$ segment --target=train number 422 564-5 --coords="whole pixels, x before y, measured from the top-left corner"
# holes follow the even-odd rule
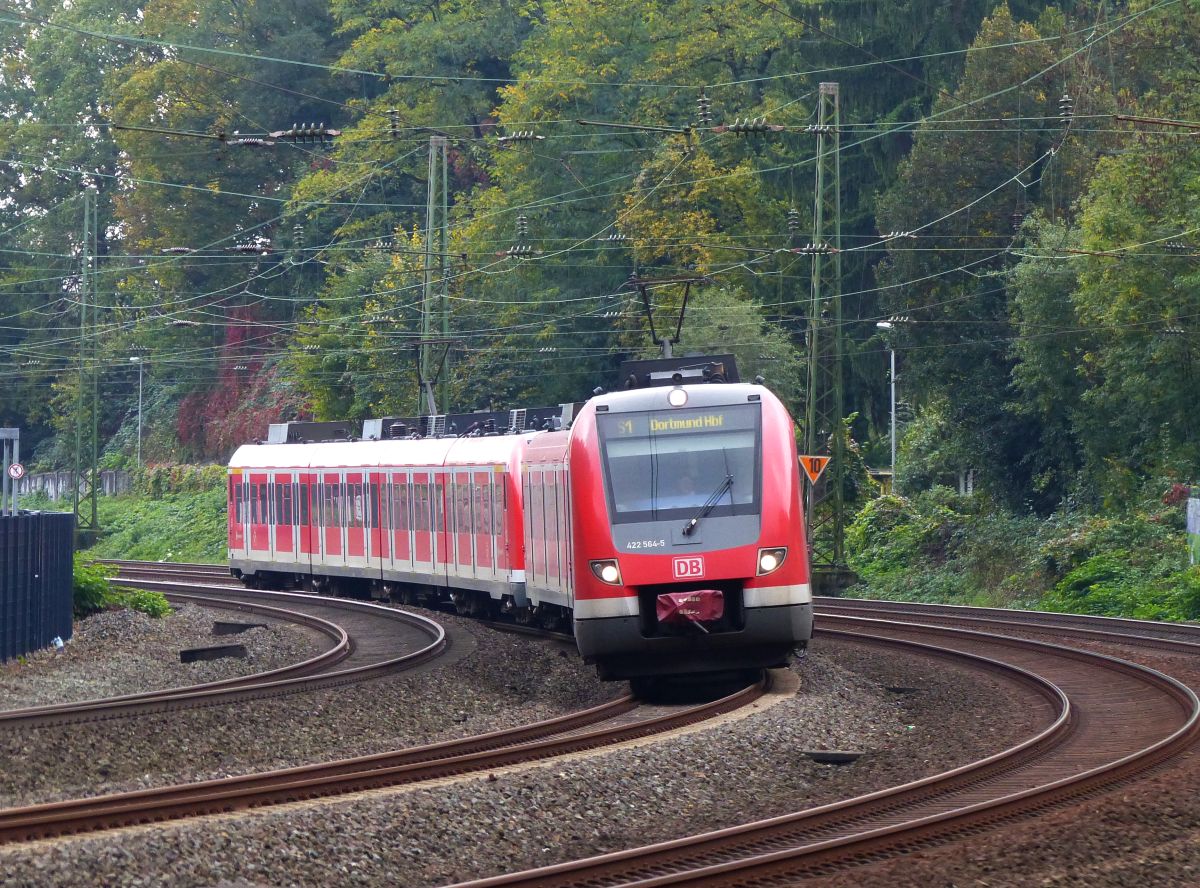
[[[628,550],[647,549],[652,548],[665,547],[666,543],[665,539],[659,539],[655,540],[638,540],[628,541],[624,546]]]

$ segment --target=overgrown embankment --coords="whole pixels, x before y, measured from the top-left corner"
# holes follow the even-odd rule
[[[226,469],[222,466],[165,466],[148,468],[137,475],[131,493],[113,497],[101,497],[98,502],[99,523],[104,531],[99,541],[83,553],[87,560],[102,558],[124,558],[136,560],[220,563],[226,561]],[[24,508],[62,509],[66,505],[29,496],[21,500]]]
[[[1157,498],[1145,497],[1137,506],[1111,514],[1078,514],[1064,511],[1045,519],[1006,513],[982,496],[966,497],[940,487],[908,497],[890,495],[873,500],[860,512],[847,532],[849,562],[863,581],[848,594],[877,598],[1023,608],[1164,620],[1200,620],[1200,566],[1189,567],[1184,528],[1185,512],[1178,490]]]

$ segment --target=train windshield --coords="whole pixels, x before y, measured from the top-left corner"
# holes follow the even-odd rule
[[[694,409],[601,415],[597,416],[604,459],[609,512],[615,524],[686,518],[709,506],[709,516],[758,514],[761,479],[761,419],[759,403]]]

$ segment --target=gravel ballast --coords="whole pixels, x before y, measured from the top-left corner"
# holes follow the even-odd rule
[[[132,885],[169,878],[177,885],[210,885],[231,880],[239,884],[372,884],[435,885],[562,861],[781,814],[911,780],[997,751],[1040,728],[1023,704],[1024,696],[1006,683],[920,656],[877,651],[852,642],[822,642],[799,669],[804,685],[795,697],[742,719],[654,744],[559,762],[524,771],[476,777],[443,785],[132,831],[117,837],[87,837],[0,851],[0,865],[17,885],[67,884],[86,872],[88,881]],[[802,751],[813,748],[858,749],[866,754],[850,766],[815,765]],[[492,667],[537,668],[527,654],[518,659],[492,660]],[[893,685],[917,689],[911,693],[888,692]],[[438,698],[422,687],[419,694],[428,702]]]
[[[24,663],[14,662],[0,666],[0,710],[96,699],[206,683],[262,672],[300,662],[328,649],[333,643],[310,628],[251,615],[183,603],[166,617],[154,618],[132,609],[102,611],[76,623],[74,636],[59,653],[52,648],[32,653]],[[231,644],[244,645],[248,656],[180,663],[180,650]],[[213,636],[213,624],[217,621],[240,621],[268,624],[233,635]]]
[[[625,686],[599,682],[573,649],[561,643],[497,632],[469,619],[411,608],[442,623],[450,633],[450,654],[414,670],[359,684],[265,699],[98,722],[0,732],[0,806],[20,805],[208,779],[374,753],[525,724],[605,701],[624,692]]]

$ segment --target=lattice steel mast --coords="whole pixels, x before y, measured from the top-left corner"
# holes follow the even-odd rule
[[[99,479],[98,466],[98,423],[99,401],[98,391],[99,349],[96,272],[98,228],[97,194],[85,188],[83,195],[83,219],[80,283],[79,291],[80,321],[79,371],[74,470],[73,501],[77,531],[82,537],[94,536],[99,529],[98,512]]]
[[[840,188],[839,83],[826,82],[819,85],[818,123],[815,129],[817,141],[812,245],[811,301],[808,315],[807,338],[809,367],[804,447],[808,455],[830,455],[830,463],[817,484],[810,485],[806,521],[813,568],[836,571],[844,569],[844,439],[841,427],[844,414],[842,305],[841,296],[842,282],[840,248],[841,209]]]

